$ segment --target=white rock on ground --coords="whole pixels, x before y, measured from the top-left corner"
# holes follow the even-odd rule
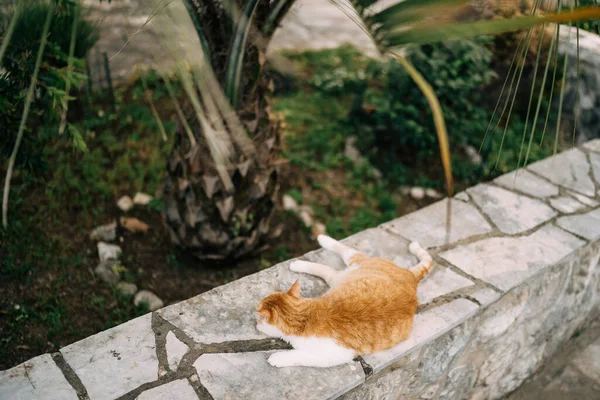
[[[430,188],[425,190],[425,195],[430,198],[435,199],[439,199],[443,197],[441,193],[434,189]]]
[[[130,196],[127,195],[122,197],[117,201],[117,206],[124,212],[126,212],[130,210],[134,205],[133,201]]]
[[[137,287],[135,284],[126,282],[119,282],[116,287],[119,292],[124,295],[129,296],[133,296],[137,291]]]
[[[166,338],[166,348],[168,364],[171,371],[177,371],[178,366],[182,359],[189,350],[188,346],[177,338],[175,334],[170,330]]]
[[[97,241],[114,241],[116,238],[116,231],[117,225],[115,220],[111,223],[107,224],[96,227],[90,234],[90,239]]]
[[[120,263],[118,260],[108,259],[100,262],[94,271],[97,276],[103,281],[110,285],[114,285],[120,282],[120,273],[116,272],[114,267],[118,267]]]
[[[105,261],[110,259],[115,260],[119,259],[119,258],[122,253],[122,249],[117,245],[110,244],[103,242],[98,242],[97,247],[100,261]]]
[[[347,138],[345,142],[345,146],[344,155],[349,159],[356,165],[359,165],[362,161],[362,157],[360,151],[356,148],[355,144],[357,140],[357,138],[353,136],[348,138]]]
[[[323,223],[319,222],[317,222],[313,225],[312,230],[312,234],[315,238],[319,236],[320,235],[326,234],[326,227]]]
[[[163,307],[164,305],[163,301],[156,295],[150,291],[146,290],[140,290],[135,296],[134,300],[134,304],[137,306],[143,303],[147,304],[149,311],[154,311]]]
[[[472,146],[471,145],[467,145],[463,147],[463,148],[470,162],[475,165],[480,165],[482,162],[482,158],[478,151]]]
[[[282,200],[284,210],[292,211],[296,211],[298,208],[298,204],[290,195],[287,194],[283,195]]]
[[[151,201],[154,198],[146,193],[138,192],[134,195],[133,202],[136,205],[148,205]]]
[[[410,189],[410,195],[413,199],[418,200],[422,200],[425,196],[425,189],[421,187],[414,187]]]
[[[298,215],[300,219],[301,219],[305,226],[309,228],[312,227],[313,223],[313,219],[309,212],[305,210],[302,210]]]

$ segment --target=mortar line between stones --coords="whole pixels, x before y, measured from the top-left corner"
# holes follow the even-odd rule
[[[591,148],[586,147],[582,145],[579,148],[584,151],[593,153],[598,154],[600,155],[600,151],[597,151]]]
[[[502,231],[498,228],[498,227],[488,215],[482,209],[477,203],[474,199],[472,196],[469,204],[473,206],[486,221],[490,226],[492,228],[492,232],[489,233],[500,232]],[[465,190],[466,191],[469,189]]]
[[[387,233],[391,235],[400,238],[409,243],[413,242],[411,240],[405,237],[398,232],[394,230],[388,226],[385,225],[388,224],[392,221],[389,221],[385,223],[378,226],[377,228],[381,229]],[[403,217],[398,217],[401,218]]]
[[[564,232],[565,232],[574,236],[578,239],[583,241],[586,242],[586,246],[589,242],[590,244],[592,241],[576,233],[574,233],[558,225],[556,220],[554,221],[552,221],[552,225]]]
[[[553,182],[541,175],[532,170],[527,168],[527,171],[531,173],[537,177],[553,185],[566,190],[569,190],[578,194],[587,197],[591,197],[587,195],[582,193],[577,190],[563,186],[564,185],[557,184]],[[586,156],[586,160],[588,164],[589,169],[588,174],[592,170],[591,163],[590,163],[588,158]],[[595,187],[595,182],[593,178],[592,181]]]
[[[157,318],[157,313],[153,312],[151,316],[151,328],[154,334],[155,338],[155,350],[159,365],[158,366],[158,371],[159,377],[165,373],[170,370],[166,348],[166,338],[167,334],[162,330],[160,326],[160,322]]]
[[[588,176],[592,182],[594,186],[594,194],[593,198],[595,199],[597,195],[598,190],[600,190],[600,183],[597,182],[595,178],[593,168],[593,164],[590,156],[590,152],[584,151],[585,156],[588,163],[590,167],[588,171]]]
[[[472,299],[470,295],[479,290],[483,288],[479,283],[473,282],[473,285],[461,288],[445,294],[436,297],[427,303],[423,304],[418,307],[417,313],[422,313],[434,308],[436,308],[452,302],[453,301],[459,299],[465,299],[470,300],[480,305],[482,305],[476,300]]]
[[[181,376],[177,373],[167,373],[154,381],[145,383],[119,397],[116,398],[116,400],[133,400],[137,398],[140,394],[146,391],[172,382],[178,380],[187,378],[187,376]]]
[[[77,395],[80,400],[89,400],[89,396],[86,389],[81,380],[74,371],[71,367],[66,361],[63,356],[59,351],[55,353],[51,354],[52,359],[63,374],[65,378],[71,386],[75,391]]]
[[[214,398],[210,393],[205,386],[203,386],[197,374],[190,375],[187,379],[190,385],[194,390],[199,399],[214,400]]]
[[[535,201],[542,202],[553,210],[562,215],[562,212],[554,207],[550,202],[550,199],[557,198],[565,195],[560,192],[565,189],[555,184],[551,184],[557,188],[559,193],[557,195],[544,197],[540,198],[521,191],[516,188],[510,188],[494,181],[491,181],[484,184],[502,189],[509,191],[517,195],[528,198]]]
[[[477,284],[481,285],[484,287],[491,289],[500,294],[506,293],[500,289],[492,284],[470,275],[461,269],[457,267],[443,258],[437,254],[433,254],[432,257],[436,263],[447,268],[460,275],[472,281]]]
[[[579,204],[584,206],[578,211],[583,211],[587,212],[590,206],[582,203],[578,200],[568,193],[567,189],[561,186],[551,182],[552,185],[558,189],[558,194],[553,196],[549,196],[541,198],[538,198],[521,191],[516,188],[509,188],[499,183],[493,181],[486,184],[510,191],[518,195],[529,198],[536,201],[543,203],[557,213],[558,215],[552,218],[560,216],[568,216],[573,214],[565,213],[553,206],[550,200],[553,199],[557,199],[561,197],[567,197],[573,200]],[[537,174],[536,177],[540,177]],[[529,170],[526,171],[530,172]]]

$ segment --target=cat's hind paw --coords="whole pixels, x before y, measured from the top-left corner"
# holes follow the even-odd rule
[[[322,235],[318,235],[317,240],[320,246],[325,249],[335,251],[336,246],[338,243],[336,240],[326,235],[320,234]]]
[[[268,362],[271,366],[279,368],[293,366],[293,361],[292,361],[288,352],[279,352],[273,354],[268,358]]]
[[[297,260],[292,262],[291,262],[289,267],[291,271],[301,273],[305,273],[307,272],[306,263],[305,261]]]

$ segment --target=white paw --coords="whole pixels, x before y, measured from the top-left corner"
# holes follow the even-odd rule
[[[326,235],[320,235],[316,238],[321,247],[327,249],[331,249],[337,242],[336,240]]]
[[[284,367],[288,367],[293,365],[288,354],[285,352],[279,352],[271,355],[268,359],[268,363],[272,366],[279,368]]]
[[[410,253],[414,255],[422,250],[424,250],[420,245],[418,242],[414,241],[415,242],[411,242],[408,247]]]
[[[290,268],[291,271],[296,272],[302,273],[306,272],[305,261],[297,260],[291,263],[289,268]]]

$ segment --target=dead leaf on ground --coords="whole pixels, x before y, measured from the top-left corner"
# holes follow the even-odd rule
[[[148,224],[147,224],[136,218],[121,217],[120,222],[121,226],[128,230],[129,231],[134,233],[139,232],[143,232],[143,233],[147,232],[149,228]]]

